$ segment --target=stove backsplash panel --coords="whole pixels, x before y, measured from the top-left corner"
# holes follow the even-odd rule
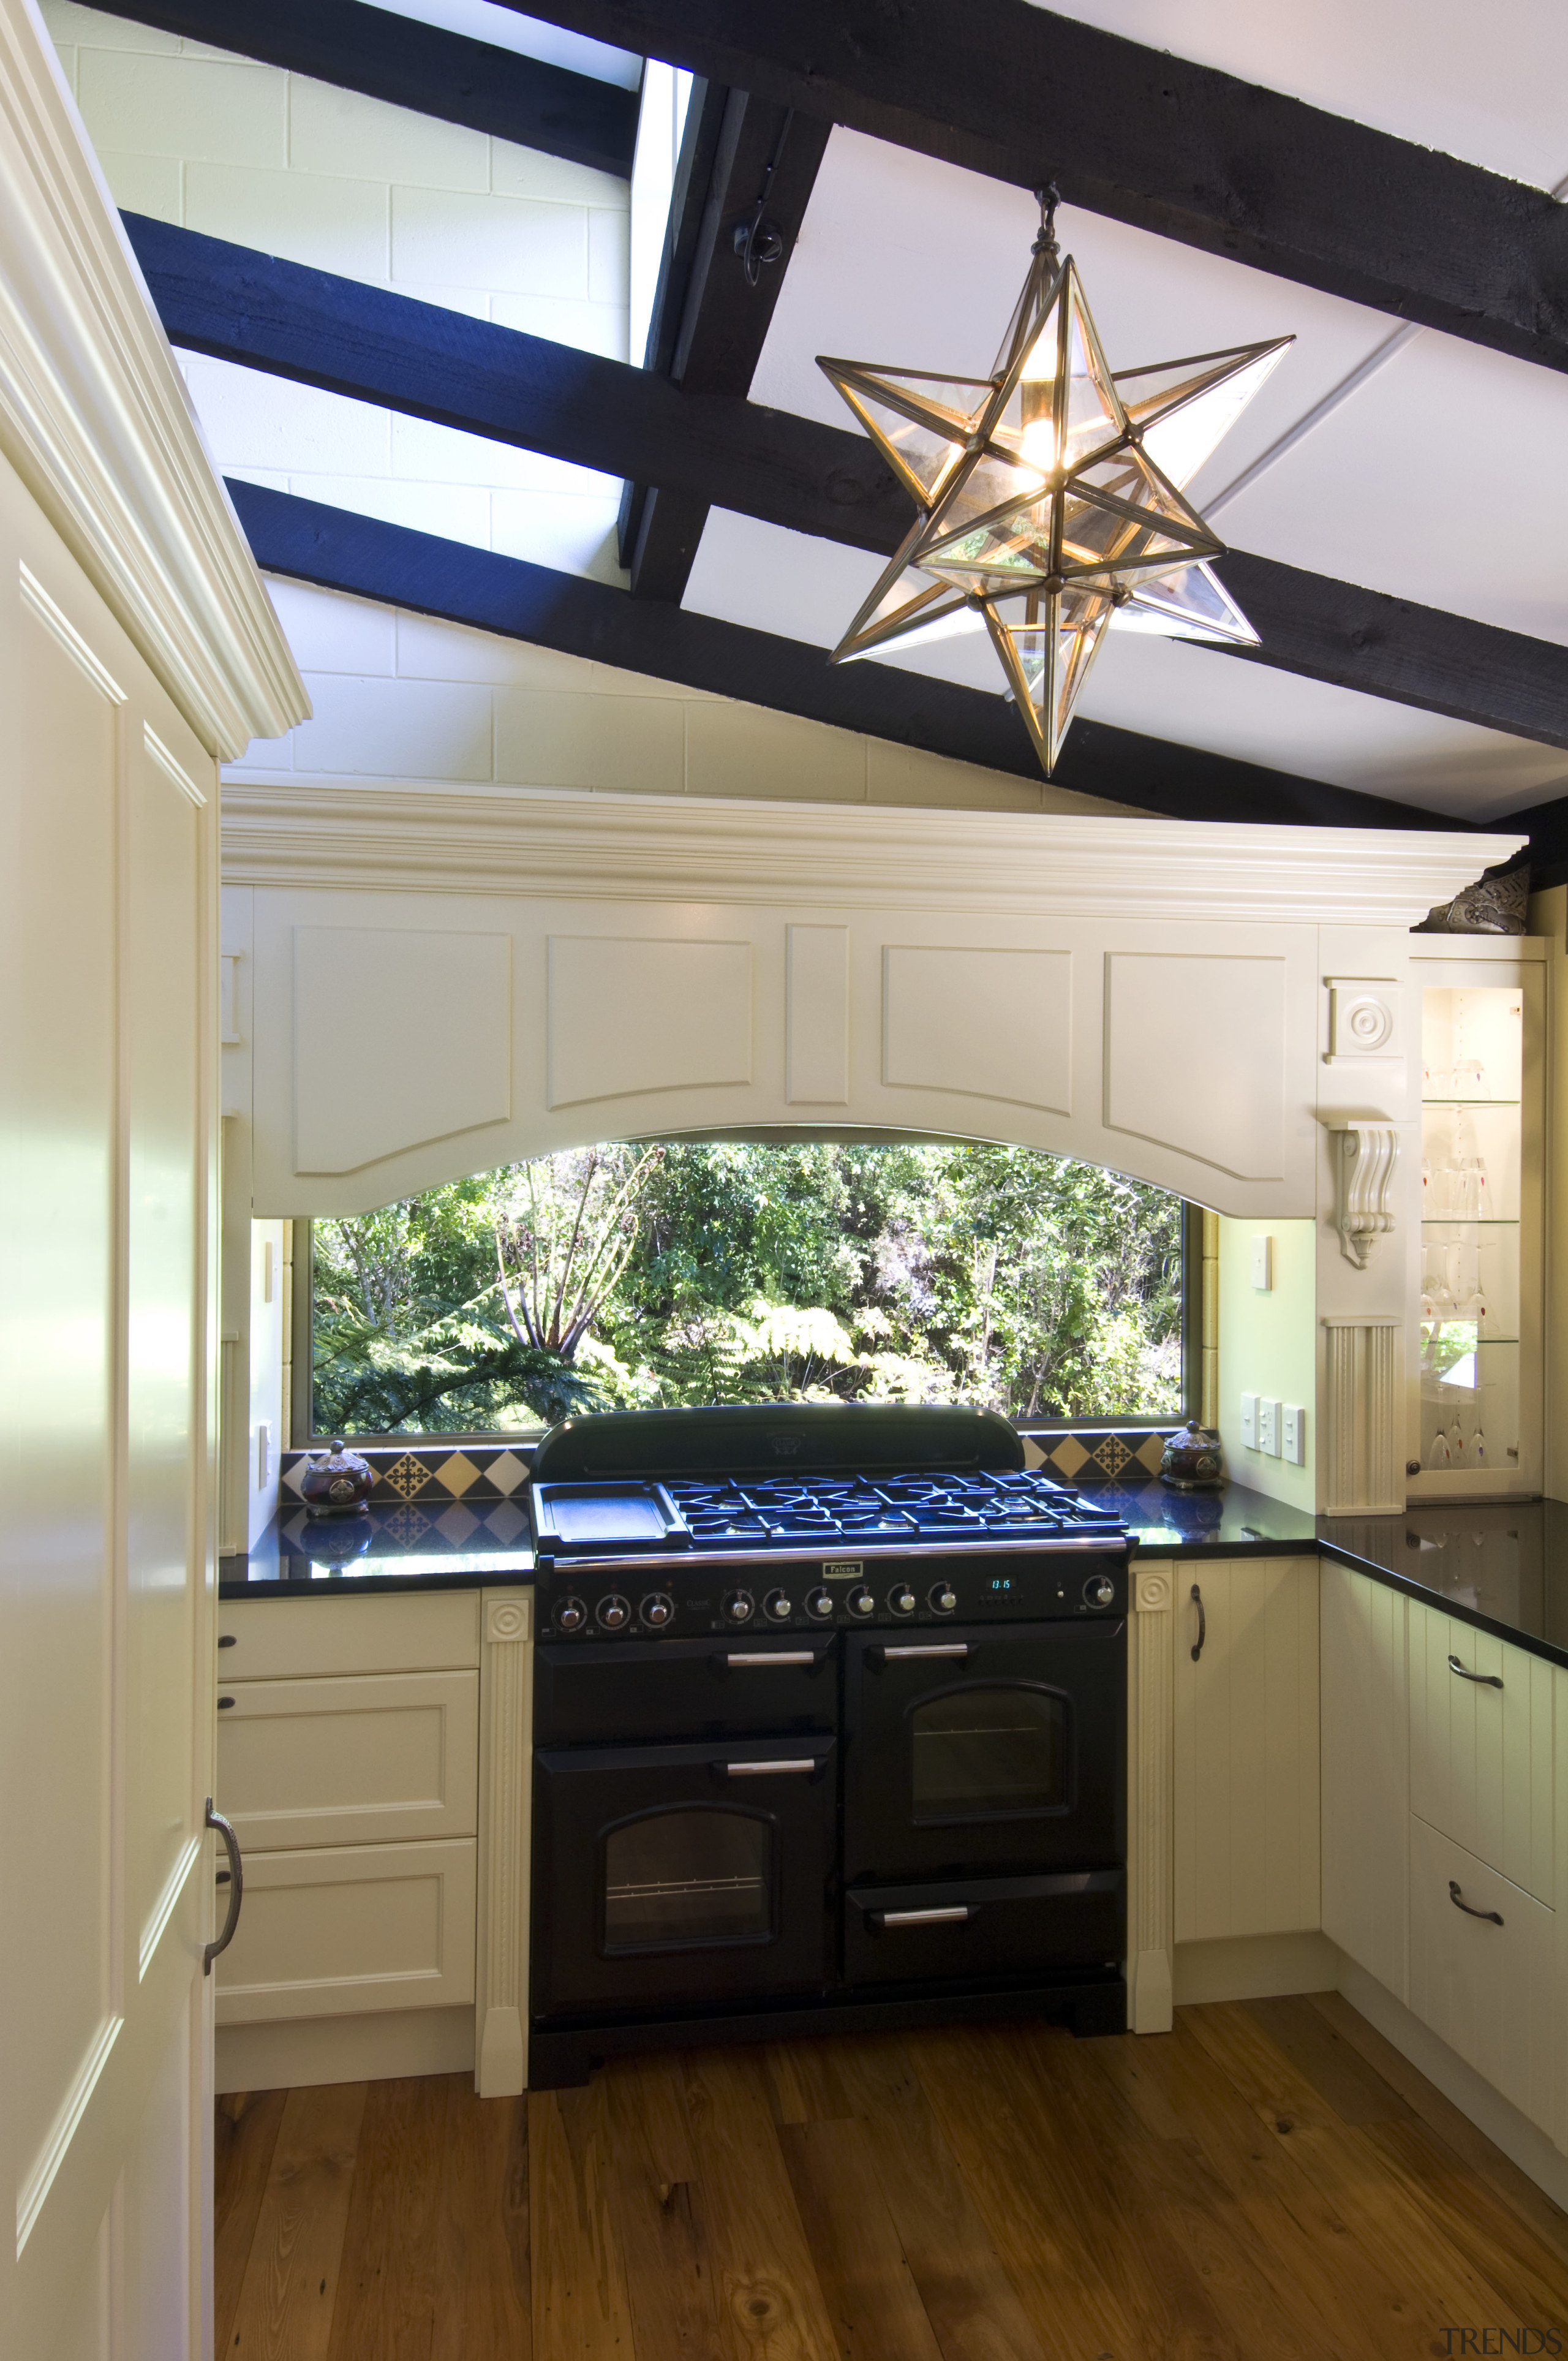
[[[377,1476],[371,1499],[379,1505],[491,1501],[523,1498],[532,1457],[531,1442],[484,1444],[438,1441],[412,1444],[365,1445],[350,1443],[371,1465]],[[1173,1419],[1167,1426],[1120,1429],[1103,1425],[1025,1435],[1026,1463],[1066,1483],[1083,1487],[1143,1481],[1158,1474],[1164,1443],[1180,1422]],[[280,1488],[284,1508],[301,1499],[300,1481],[309,1452],[291,1450],[281,1455]]]

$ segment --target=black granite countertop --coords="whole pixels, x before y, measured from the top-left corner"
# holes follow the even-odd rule
[[[1568,1668],[1568,1503],[1547,1500],[1416,1506],[1397,1516],[1320,1518],[1233,1484],[1215,1493],[1181,1494],[1154,1481],[1135,1488],[1096,1488],[1096,1498],[1119,1508],[1140,1554],[1184,1559],[1321,1554]],[[312,1521],[301,1508],[280,1515],[247,1557],[224,1558],[220,1566],[220,1598],[233,1599],[481,1587],[532,1580],[533,1559],[527,1513],[520,1502],[452,1502],[438,1514],[398,1505],[344,1521]]]

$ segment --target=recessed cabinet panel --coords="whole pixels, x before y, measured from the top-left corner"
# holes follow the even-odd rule
[[[1321,1573],[1321,1919],[1323,1931],[1399,1999],[1408,1997],[1409,1715],[1407,1673],[1407,1602],[1402,1594],[1343,1566],[1323,1561]]]
[[[476,1842],[467,1840],[262,1853],[246,1862],[244,1906],[234,1942],[216,1965],[218,2024],[470,2004],[475,1991]]]
[[[1283,958],[1114,952],[1107,955],[1104,1063],[1104,1117],[1106,1127],[1156,1142],[1241,1180],[1280,1180],[1285,1173],[1287,962]],[[1203,1063],[1201,1087],[1195,1086],[1194,1044],[1215,1046]]]
[[[468,1592],[307,1598],[220,1602],[218,1668],[219,1682],[478,1666],[480,1594]]]
[[[245,1850],[472,1835],[477,1826],[478,1673],[449,1672],[219,1685],[217,1779],[220,1806],[235,1823]]]
[[[1410,1820],[1410,2006],[1417,2015],[1531,2121],[1552,2131],[1561,2050],[1563,2014],[1554,1912],[1417,1816]]]
[[[1552,1667],[1543,1660],[1413,1600],[1409,1605],[1410,1685],[1410,1809],[1548,1905],[1555,1903],[1553,1866]]]
[[[883,952],[883,1082],[889,1086],[968,1094],[1066,1115],[1071,1112],[1071,953],[1066,950],[950,946],[886,946]]]
[[[553,935],[548,945],[548,1105],[553,1109],[700,1087],[746,1085],[752,1081],[751,944],[745,942]]]

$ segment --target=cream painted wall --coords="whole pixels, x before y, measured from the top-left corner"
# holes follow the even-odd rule
[[[1316,1225],[1311,1220],[1265,1221],[1222,1218],[1219,1224],[1219,1422],[1231,1480],[1304,1510],[1315,1508],[1316,1493]],[[1306,1465],[1299,1466],[1241,1444],[1241,1394],[1245,1389],[1305,1407],[1310,1427],[1304,1441]],[[1264,1292],[1252,1285],[1253,1240],[1263,1234],[1272,1237],[1272,1289]]]
[[[43,0],[43,13],[115,199],[124,208],[617,358],[628,357],[628,181],[63,0]],[[610,478],[207,357],[181,355],[181,364],[220,471],[560,569],[620,582],[613,535],[620,484]]]

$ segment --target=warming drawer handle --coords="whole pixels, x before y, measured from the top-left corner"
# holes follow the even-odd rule
[[[968,1643],[954,1643],[918,1645],[892,1645],[881,1647],[874,1652],[885,1661],[945,1658],[953,1659],[966,1659],[970,1652]]]
[[[240,1846],[235,1828],[225,1817],[214,1810],[213,1799],[209,1795],[205,1806],[205,1825],[218,1832],[224,1842],[228,1860],[230,1882],[225,1919],[219,1935],[203,1948],[203,1973],[210,1976],[214,1960],[227,1948],[234,1937],[238,1923],[243,1897],[243,1864]]]
[[[979,1913],[970,1905],[948,1906],[882,1913],[867,1913],[872,1926],[886,1928],[946,1924],[967,1923]]]
[[[1481,1910],[1463,1901],[1461,1886],[1458,1882],[1451,1879],[1448,1883],[1449,1897],[1455,1906],[1473,1917],[1488,1921],[1501,1927],[1505,1923],[1501,1914],[1494,1910]]]
[[[803,1775],[816,1773],[821,1766],[817,1758],[807,1757],[751,1762],[729,1762],[722,1765],[724,1775],[731,1778],[769,1775]]]
[[[1195,1663],[1200,1661],[1206,1640],[1206,1616],[1199,1584],[1195,1583],[1191,1585],[1190,1596],[1198,1611],[1198,1636],[1190,1651],[1191,1660]]]
[[[749,1653],[729,1653],[724,1659],[729,1668],[761,1668],[781,1666],[811,1666],[818,1661],[817,1652],[806,1650],[798,1652]]]
[[[1447,1660],[1450,1670],[1457,1675],[1478,1686],[1488,1686],[1500,1690],[1505,1686],[1502,1678],[1495,1675],[1485,1675],[1467,1670],[1457,1657],[1451,1653]]]

